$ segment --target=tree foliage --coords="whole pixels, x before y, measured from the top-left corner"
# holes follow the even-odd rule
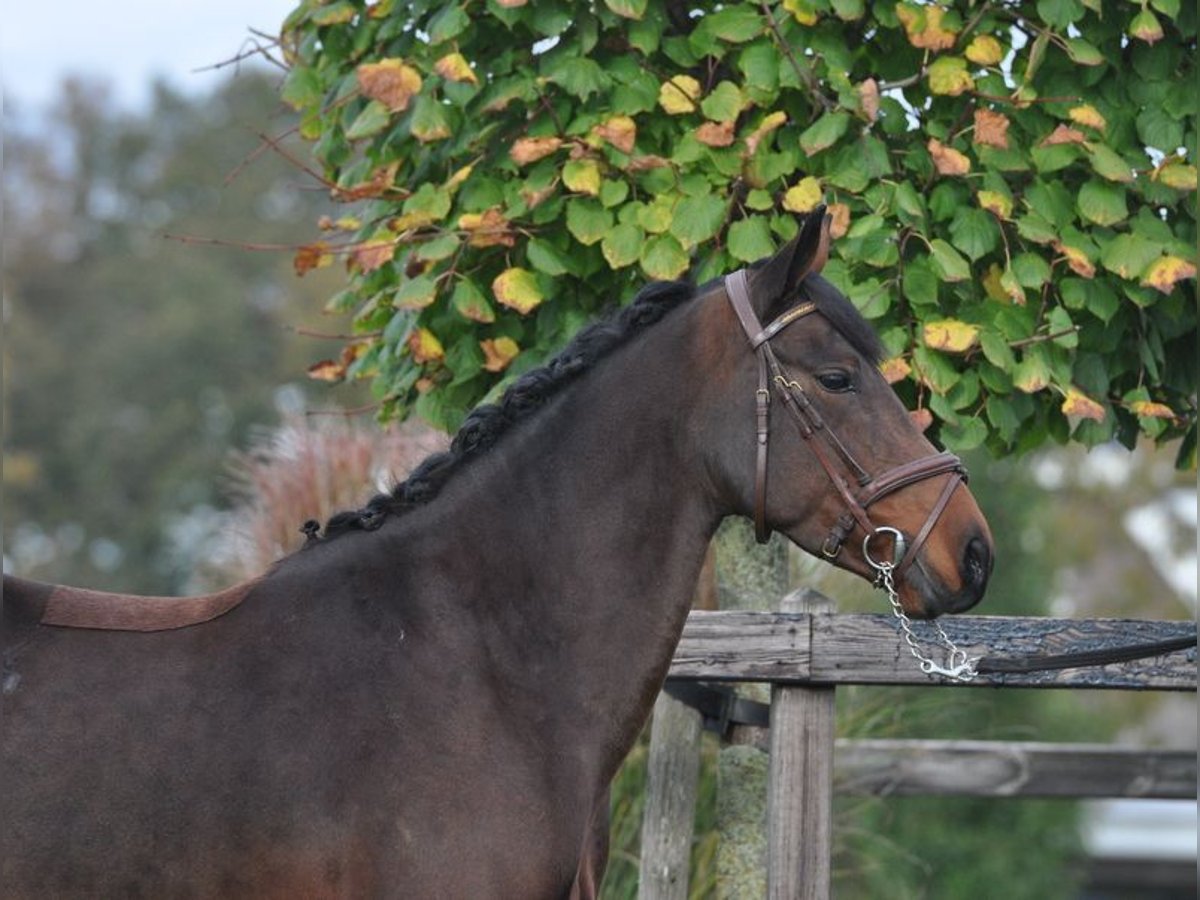
[[[448,429],[507,378],[539,362],[587,319],[649,278],[711,277],[766,255],[795,231],[795,214],[829,203],[837,239],[826,273],[878,327],[891,354],[884,371],[946,446],[1006,453],[1054,442],[1183,438],[1179,460],[1194,464],[1196,404],[1194,5],[1171,0],[1102,3],[1098,0],[865,4],[862,0],[664,3],[627,0],[596,2],[303,0],[284,23],[282,37],[290,65],[283,96],[297,108],[335,198],[360,204],[296,260],[301,270],[345,257],[349,281],[328,307],[351,315],[359,335],[321,375],[371,379],[385,419],[414,412]]]

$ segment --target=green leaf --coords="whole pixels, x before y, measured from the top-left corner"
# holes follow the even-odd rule
[[[940,394],[944,394],[953,388],[959,378],[959,374],[947,357],[922,345],[918,345],[913,348],[913,362],[921,380],[928,384],[931,389]]]
[[[377,100],[370,100],[345,132],[348,140],[358,140],[372,136],[382,131],[390,122],[391,114],[387,107],[381,102]]]
[[[1084,13],[1084,6],[1081,0],[1038,0],[1036,7],[1039,16],[1046,24],[1058,29],[1064,29],[1082,17]]]
[[[728,6],[720,11],[706,15],[704,19],[707,28],[720,39],[733,43],[743,43],[758,37],[766,28],[766,24],[756,6],[752,4],[737,4]]]
[[[426,275],[421,275],[404,282],[394,296],[393,305],[398,308],[405,309],[421,309],[431,304],[437,296],[437,286],[433,279]]]
[[[737,118],[745,104],[745,99],[737,86],[728,81],[722,81],[717,86],[701,103],[701,109],[706,118],[718,122],[732,122]]]
[[[468,28],[470,24],[470,18],[462,6],[457,3],[448,3],[431,19],[428,30],[431,45],[437,45],[456,37]]]
[[[1116,152],[1107,145],[1096,143],[1089,143],[1087,147],[1089,157],[1093,170],[1104,178],[1111,181],[1127,183],[1134,181],[1133,167]]]
[[[297,110],[301,110],[307,107],[319,105],[324,100],[324,92],[319,75],[315,69],[300,65],[294,65],[289,71],[281,90],[281,99]]]
[[[686,197],[677,205],[669,232],[676,237],[684,247],[691,247],[705,242],[716,236],[724,224],[727,212],[726,201],[712,193],[699,196]]]
[[[612,269],[622,268],[638,261],[645,239],[645,233],[637,226],[631,223],[619,224],[604,237],[601,243],[601,248],[604,258]]]
[[[569,232],[581,243],[588,246],[599,242],[612,227],[613,222],[612,213],[595,200],[575,198],[566,203],[566,224]]]
[[[1124,190],[1108,183],[1091,180],[1084,184],[1079,192],[1078,207],[1080,214],[1087,220],[1099,225],[1112,225],[1125,219],[1128,215]]]
[[[936,306],[938,299],[938,278],[928,257],[921,256],[905,264],[902,279],[902,288],[905,297],[911,305],[924,306]]]
[[[751,216],[732,224],[729,229],[727,242],[729,252],[734,258],[744,262],[753,262],[771,255],[775,249],[775,243],[771,236],[768,218],[761,216]]]
[[[934,269],[943,280],[950,282],[962,281],[968,279],[971,274],[967,260],[945,240],[939,238],[931,241],[930,246]]]
[[[744,87],[756,102],[764,101],[768,102],[776,96],[779,88],[779,68],[780,64],[779,53],[774,46],[767,42],[753,43],[744,49],[738,57],[737,65],[744,77]]]
[[[1183,123],[1175,120],[1160,106],[1154,106],[1141,110],[1136,119],[1137,135],[1144,144],[1157,149],[1167,154],[1173,154],[1184,142]]]
[[[455,285],[454,292],[450,296],[450,305],[463,317],[484,324],[496,322],[496,314],[492,310],[492,306],[486,297],[470,278],[461,278]]]
[[[994,216],[985,210],[972,207],[959,207],[948,228],[953,245],[964,253],[972,260],[977,260],[993,250],[998,245],[1000,236],[999,229]]]
[[[1013,257],[1011,267],[1018,282],[1022,287],[1036,289],[1050,280],[1051,276],[1051,269],[1049,264],[1044,258],[1037,254],[1029,252],[1024,252]]]
[[[952,451],[963,452],[974,449],[982,445],[988,436],[988,430],[986,425],[981,419],[962,416],[955,425],[948,424],[942,427],[938,435],[948,449]]]
[[[647,0],[605,0],[605,5],[615,13],[625,18],[635,20],[641,20],[645,14],[647,6]]]
[[[535,238],[530,240],[526,250],[527,258],[530,265],[539,272],[552,277],[556,277],[567,274],[570,270],[567,262],[559,251],[546,241]]]
[[[687,270],[690,260],[674,237],[668,234],[660,234],[652,237],[643,244],[640,256],[641,267],[650,277],[660,280],[675,280]]]
[[[1119,235],[1102,248],[1100,255],[1101,264],[1107,269],[1122,278],[1130,280],[1137,279],[1148,266],[1161,255],[1161,246],[1135,232],[1134,233]]]
[[[979,338],[980,346],[986,359],[1003,372],[1012,373],[1016,366],[1016,359],[1011,348],[1002,335],[995,331],[986,328],[980,331]]]
[[[1104,64],[1105,59],[1098,49],[1085,39],[1081,38],[1067,38],[1065,42],[1068,56],[1075,64],[1086,66],[1096,66]]]
[[[416,255],[419,259],[427,261],[439,261],[450,257],[459,249],[461,242],[459,236],[453,233],[449,233],[440,236],[421,245],[416,251]]]
[[[848,113],[835,111],[826,113],[800,135],[799,143],[807,155],[812,156],[833,145],[844,135],[851,121],[851,117]]]
[[[1061,183],[1037,181],[1025,191],[1025,200],[1031,210],[1059,229],[1070,225],[1075,217],[1075,209],[1074,198]]]
[[[566,91],[582,100],[586,100],[594,93],[600,93],[612,87],[612,81],[595,60],[574,56],[559,56],[545,73],[546,80],[559,84]]]

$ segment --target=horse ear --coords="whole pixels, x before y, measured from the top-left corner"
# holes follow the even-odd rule
[[[800,284],[807,275],[819,273],[828,259],[831,238],[830,233],[831,218],[821,204],[802,221],[798,235],[752,273],[753,295],[763,317],[782,300],[793,297]]]

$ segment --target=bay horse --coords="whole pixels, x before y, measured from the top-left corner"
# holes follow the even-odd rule
[[[828,220],[823,208],[802,221],[797,238],[751,269],[700,287],[681,282],[651,284],[613,318],[585,329],[552,363],[518,377],[499,403],[475,410],[445,453],[432,456],[390,493],[328,521],[325,531],[256,579],[210,596],[179,599],[128,597],[5,577],[0,808],[0,895],[6,897],[594,898],[606,858],[608,785],[651,710],[682,629],[709,540],[723,517],[740,514],[853,572],[872,578],[867,560],[892,552],[902,606],[914,618],[963,611],[981,599],[991,566],[991,536],[955,457],[934,451],[879,372],[880,344],[867,323],[819,272],[828,252]]]

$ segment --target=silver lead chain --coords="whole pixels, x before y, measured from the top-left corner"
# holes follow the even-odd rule
[[[868,557],[868,560],[878,573],[876,584],[887,592],[893,614],[899,622],[905,641],[912,656],[918,661],[921,671],[928,675],[938,675],[962,682],[969,682],[978,676],[975,668],[978,658],[971,658],[951,640],[939,623],[933,622],[941,643],[948,653],[945,664],[938,663],[923,652],[912,628],[911,621],[901,606],[892,575],[894,565],[887,562],[877,562]]]

